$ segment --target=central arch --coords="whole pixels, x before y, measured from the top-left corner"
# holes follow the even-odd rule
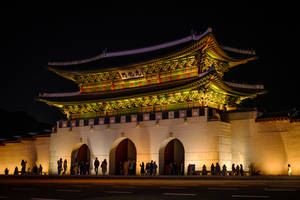
[[[136,148],[134,144],[130,139],[126,138],[119,138],[113,145],[110,151],[109,160],[109,173],[112,175],[127,175],[128,173],[128,161],[136,161]]]
[[[184,160],[185,160],[184,156],[185,152],[184,147],[181,141],[175,138],[170,138],[163,142],[163,143],[159,151],[159,171],[160,175],[183,175],[184,173]],[[173,169],[172,167],[173,164]]]
[[[71,170],[71,175],[76,175],[80,174],[82,175],[87,173],[90,174],[90,152],[89,147],[85,144],[78,144],[73,150],[71,156],[71,167],[70,172]]]

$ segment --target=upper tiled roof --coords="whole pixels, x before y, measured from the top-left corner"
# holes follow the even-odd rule
[[[50,69],[62,71],[74,71],[78,72],[103,70],[111,68],[118,68],[124,66],[129,66],[141,63],[175,54],[178,52],[191,46],[211,32],[210,28],[200,35],[193,35],[174,41],[149,47],[142,48],[138,49],[128,50],[117,52],[104,52],[94,57],[89,58],[81,60],[64,62],[49,62],[48,65]]]

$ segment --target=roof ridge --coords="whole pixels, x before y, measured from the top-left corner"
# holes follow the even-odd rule
[[[106,50],[105,50],[100,54],[96,56],[89,58],[75,61],[57,62],[48,62],[49,67],[50,66],[60,66],[73,65],[77,65],[90,62],[101,59],[106,58],[112,57],[116,57],[130,55],[139,54],[143,53],[150,52],[166,48],[171,47],[188,42],[193,40],[195,41],[199,40],[208,34],[212,32],[212,28],[207,28],[207,30],[203,33],[199,35],[192,34],[192,35],[176,40],[173,41],[147,47],[122,51],[112,52],[106,52]]]

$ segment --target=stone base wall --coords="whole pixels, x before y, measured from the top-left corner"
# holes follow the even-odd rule
[[[133,142],[136,148],[137,156],[137,174],[139,174],[139,164],[142,162],[146,163],[152,160],[159,164],[159,155],[160,149],[164,147],[170,141],[176,138],[183,144],[185,153],[185,170],[189,164],[196,164],[196,170],[200,170],[203,164],[209,166],[213,163],[220,162],[219,157],[222,157],[222,162],[231,163],[231,157],[228,145],[230,145],[230,132],[226,123],[218,121],[207,122],[207,116],[189,117],[186,121],[182,118],[160,120],[158,123],[155,121],[141,121],[137,127],[137,122],[118,123],[110,124],[108,130],[107,125],[96,125],[91,128],[90,126],[74,127],[70,130],[69,128],[59,128],[57,133],[51,135],[50,162],[50,173],[54,174],[57,173],[57,161],[59,158],[66,159],[70,164],[72,151],[83,144],[87,144],[91,152],[91,167],[96,157],[101,161],[104,159],[109,160],[110,151],[123,139],[128,138]],[[223,146],[219,149],[220,141]]]
[[[287,175],[287,165],[291,163],[292,169],[292,174],[296,175],[300,175],[300,122],[293,123],[286,119],[284,120],[276,119],[265,121],[254,121],[257,117],[255,112],[247,112],[243,113],[235,113],[229,114],[229,118],[232,125],[232,163],[243,163],[246,168],[253,162],[261,174],[270,175]]]
[[[94,125],[90,124],[70,128],[66,126],[57,129],[57,133],[52,133],[50,137],[38,137],[32,140],[28,140],[21,139],[20,142],[5,142],[0,148],[0,174],[4,173],[5,168],[9,168],[9,173],[12,174],[16,165],[21,171],[21,159],[27,160],[27,168],[36,165],[42,164],[44,173],[57,174],[57,160],[61,159],[67,159],[68,165],[67,174],[70,174],[71,157],[72,151],[78,149],[81,145],[85,144],[89,147],[91,160],[90,166],[92,174],[94,174],[93,163],[96,157],[101,161],[106,159],[108,164],[108,171],[110,168],[110,153],[124,139],[130,139],[135,146],[136,150],[137,174],[140,172],[139,165],[142,162],[146,163],[152,160],[159,166],[163,150],[172,139],[178,139],[182,144],[184,148],[184,160],[185,174],[189,164],[195,164],[197,170],[201,170],[204,163],[209,171],[212,163],[219,162],[220,165],[226,164],[228,170],[231,170],[231,164],[242,164],[245,170],[249,170],[248,168],[251,163],[255,164],[262,174],[271,175],[283,175],[287,174],[287,165],[291,163],[293,175],[300,175],[300,123],[287,120],[256,121],[257,116],[257,112],[243,112],[227,113],[228,122],[223,122],[219,120],[208,120],[207,113],[203,116],[195,116],[186,118],[183,113],[181,118],[176,118],[166,119],[125,122]]]
[[[38,137],[33,140],[32,139],[28,140],[22,140],[19,142],[6,142],[4,146],[0,146],[0,174],[4,174],[4,171],[7,167],[9,170],[9,174],[13,174],[16,166],[17,166],[19,171],[21,171],[21,162],[23,159],[27,161],[26,172],[28,168],[32,169],[36,164],[39,168],[40,163],[43,168],[43,172],[48,173],[49,171],[49,155],[50,141],[50,137]]]

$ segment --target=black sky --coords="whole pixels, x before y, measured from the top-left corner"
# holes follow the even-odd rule
[[[264,84],[269,93],[257,100],[260,110],[271,111],[287,110],[296,107],[300,107],[300,98],[298,94],[299,78],[298,49],[299,25],[292,4],[288,7],[260,7],[260,5],[242,5],[238,8],[218,8],[180,5],[171,7],[150,7],[146,6],[136,7],[101,7],[91,4],[74,8],[44,5],[38,8],[20,5],[5,6],[1,8],[1,44],[0,48],[1,62],[1,75],[0,84],[1,90],[0,107],[9,111],[23,110],[42,122],[52,122],[63,117],[57,110],[34,100],[40,92],[61,92],[78,90],[75,84],[56,75],[46,69],[47,61],[64,61],[80,59],[97,55],[106,48],[110,51],[123,50],[147,46],[174,40],[189,35],[192,29],[200,33],[208,27],[212,27],[213,33],[220,44],[237,48],[256,50],[259,60],[235,68],[226,74],[225,78],[239,82],[257,83]]]

